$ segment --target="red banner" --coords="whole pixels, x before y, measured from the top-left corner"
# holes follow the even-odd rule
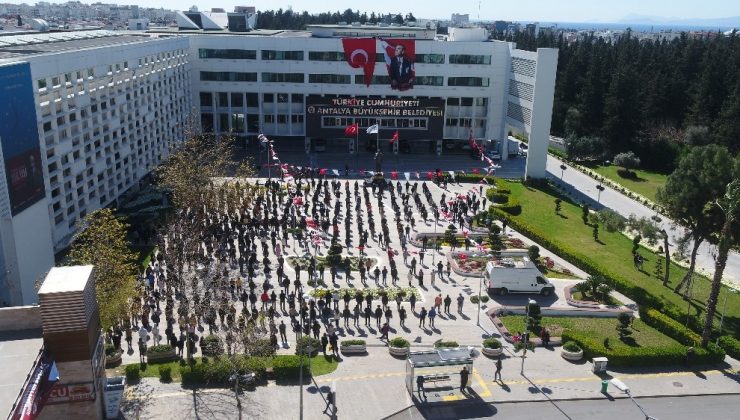
[[[364,77],[364,81],[367,87],[371,84],[375,66],[375,56],[376,46],[374,38],[343,38],[342,42],[344,50],[345,58],[350,66],[354,68],[363,68]]]

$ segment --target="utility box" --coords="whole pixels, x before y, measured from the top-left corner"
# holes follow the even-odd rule
[[[606,372],[607,368],[608,360],[606,357],[596,357],[592,359],[593,365],[592,364],[592,369],[594,373],[602,373]]]

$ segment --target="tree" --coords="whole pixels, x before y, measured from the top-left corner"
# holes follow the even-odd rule
[[[539,259],[540,255],[540,250],[538,246],[534,245],[533,245],[528,248],[528,254],[529,258],[531,261],[536,263]]]
[[[655,246],[661,239],[663,242],[661,249],[664,254],[665,272],[661,269],[660,272],[663,276],[662,280],[665,287],[668,284],[670,271],[670,258],[669,237],[668,232],[659,225],[661,219],[656,216],[649,218],[643,217],[638,219],[634,214],[629,217],[627,224],[628,228],[633,231],[638,233],[651,246]],[[656,277],[658,272],[656,268]]]
[[[631,328],[630,328],[632,320],[632,315],[626,312],[621,312],[618,316],[618,324],[617,329],[619,333],[619,338],[623,340],[627,337],[632,334]]]
[[[588,224],[588,220],[590,212],[590,210],[588,204],[584,203],[581,208],[582,210],[582,220],[584,224]]]
[[[598,223],[595,223],[593,224],[592,235],[595,241],[598,241],[599,239],[599,227]]]
[[[536,303],[528,303],[527,306],[528,306],[529,322],[530,330],[536,330],[539,326],[542,318],[540,305]]]
[[[130,307],[130,301],[136,294],[136,281],[137,269],[135,264],[136,258],[129,248],[129,244],[126,238],[128,226],[124,223],[122,219],[114,215],[111,209],[105,209],[95,210],[84,218],[79,228],[80,230],[73,242],[67,259],[69,265],[93,265],[97,300],[99,307],[101,325],[104,331],[127,318]]]
[[[595,213],[591,213],[591,217],[592,223],[601,224],[607,232],[613,233],[614,232],[621,231],[625,228],[626,222],[625,218],[618,213],[608,208],[605,208]]]
[[[613,291],[613,289],[610,284],[604,283],[603,283],[598,286],[597,291],[600,296],[601,296],[600,300],[604,303],[608,302],[608,298],[609,294]]]
[[[685,298],[690,288],[690,282],[694,272],[697,252],[700,245],[709,235],[713,225],[721,224],[707,212],[709,205],[722,196],[727,185],[732,180],[734,163],[726,148],[714,145],[708,145],[693,148],[681,159],[677,168],[672,174],[668,176],[664,186],[658,189],[656,198],[672,219],[687,228],[693,244],[687,273],[674,290],[678,293],[683,289]]]
[[[595,137],[570,137],[565,140],[566,153],[569,158],[578,161],[593,159],[601,159],[604,152],[603,142],[601,138]]]
[[[633,237],[632,244],[632,254],[636,253],[638,251],[639,247],[639,245],[642,239],[641,235],[637,234],[637,235]]]
[[[629,152],[620,153],[615,156],[613,162],[615,165],[620,166],[624,169],[624,176],[633,176],[631,170],[637,168],[640,164],[640,159],[631,151],[627,151]]]
[[[600,275],[593,275],[588,277],[584,283],[587,284],[590,290],[591,294],[594,299],[597,299],[597,293],[599,286],[606,283],[606,281],[604,277]]]
[[[732,246],[736,246],[740,237],[733,229],[733,225],[735,225],[740,217],[740,180],[736,179],[727,186],[727,190],[724,197],[715,201],[715,205],[720,209],[724,216],[724,221],[720,230],[715,263],[715,270],[712,281],[710,293],[707,303],[706,309],[706,317],[702,335],[702,340],[701,345],[706,348],[711,337],[714,316],[721,287],[722,276],[725,268],[729,251]]]
[[[554,202],[555,202],[555,213],[559,215],[562,208],[562,200],[558,198],[556,198]]]

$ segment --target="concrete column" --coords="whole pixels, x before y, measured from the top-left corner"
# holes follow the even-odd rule
[[[529,137],[528,152],[525,174],[525,178],[546,178],[546,165],[552,114],[558,56],[558,49],[540,48],[537,51],[537,63],[532,111],[531,126]]]

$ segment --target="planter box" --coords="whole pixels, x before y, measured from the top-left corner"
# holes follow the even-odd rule
[[[114,367],[120,365],[122,361],[122,352],[118,352],[112,356],[106,356],[105,359],[105,364],[106,368]]]
[[[174,349],[167,352],[147,353],[147,363],[152,363],[172,361],[179,359]]]
[[[409,353],[409,347],[394,347],[390,346],[389,348],[389,352],[392,356],[401,357],[407,357]]]
[[[584,354],[583,350],[581,350],[577,352],[571,352],[561,348],[561,356],[565,359],[571,361],[578,361],[582,359]]]
[[[366,346],[367,345],[351,345],[343,346],[345,345],[340,345],[340,349],[342,353],[347,354],[363,354],[367,353]]]
[[[496,349],[483,347],[481,350],[482,354],[488,357],[497,357],[501,355],[503,351],[503,347],[495,348]]]

